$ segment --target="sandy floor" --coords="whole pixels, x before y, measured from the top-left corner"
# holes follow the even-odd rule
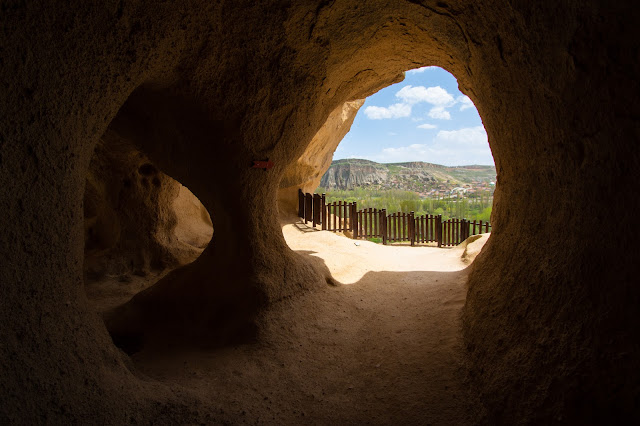
[[[216,417],[210,421],[236,424],[453,424],[457,425],[473,423],[468,414],[470,406],[463,384],[464,370],[461,365],[459,316],[466,294],[467,265],[461,261],[462,248],[440,249],[432,247],[385,246],[365,241],[357,241],[325,231],[316,231],[300,223],[283,226],[283,232],[288,243],[296,251],[323,259],[337,282],[343,284],[279,303],[269,311],[270,323],[258,343],[212,350],[142,351],[132,357],[138,371],[149,378],[162,381],[179,392],[192,395],[215,408]]]

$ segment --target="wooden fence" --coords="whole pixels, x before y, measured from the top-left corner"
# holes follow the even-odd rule
[[[321,225],[321,230],[351,232],[354,239],[361,238],[365,239],[380,238],[383,244],[398,242],[408,242],[412,245],[423,243],[437,243],[438,247],[458,245],[470,236],[490,231],[491,225],[487,222],[455,218],[443,221],[441,216],[431,215],[415,216],[414,212],[387,214],[385,209],[369,209],[357,210],[357,203],[348,203],[342,200],[327,204],[325,195],[305,193],[299,190],[298,216],[304,219],[305,223],[312,222],[312,226]]]

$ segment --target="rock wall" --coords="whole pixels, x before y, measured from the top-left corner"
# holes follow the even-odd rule
[[[633,2],[559,1],[549,4],[485,0],[475,2],[414,0],[284,2],[277,0],[214,3],[195,0],[188,4],[176,2],[67,2],[64,6],[26,2],[3,3],[0,40],[3,101],[0,105],[0,207],[5,225],[0,232],[0,341],[0,423],[144,423],[211,422],[188,396],[134,376],[100,320],[88,307],[82,288],[84,235],[82,200],[92,152],[107,128],[134,142],[157,167],[191,189],[211,214],[216,233],[203,255],[138,296],[107,322],[114,339],[141,340],[175,333],[191,340],[221,341],[260,326],[257,314],[267,304],[327,284],[324,275],[286,247],[277,219],[277,191],[287,168],[301,157],[332,112],[349,101],[362,99],[396,80],[405,69],[436,64],[452,72],[483,118],[498,171],[492,235],[473,265],[464,315],[464,344],[469,356],[471,382],[485,406],[484,421],[491,423],[611,423],[638,419],[639,350],[638,345],[640,290],[635,283],[640,255],[635,248],[634,177],[640,173],[640,161],[635,142],[638,136],[638,11]],[[268,172],[251,168],[252,161],[270,158],[276,166]]]
[[[306,192],[313,192],[318,186],[322,177],[330,166],[335,150],[340,142],[349,131],[359,109],[364,104],[364,100],[347,101],[330,113],[325,123],[314,136],[303,154],[293,163],[287,167],[281,180],[278,195],[280,212],[293,214],[297,213],[298,203],[298,188]]]
[[[152,270],[161,270],[189,263],[196,259],[211,239],[211,221],[205,208],[187,188],[163,173],[130,143],[113,132],[107,132],[98,143],[90,164],[84,194],[85,251],[84,266],[85,280],[96,280],[108,275],[125,279],[130,274],[145,276]]]
[[[356,165],[348,163],[343,164],[337,164],[330,168],[323,176],[321,180],[320,185],[327,188],[352,189],[355,187],[364,186],[372,184],[382,184],[387,180],[388,174],[386,168],[377,167],[372,164],[358,164]]]

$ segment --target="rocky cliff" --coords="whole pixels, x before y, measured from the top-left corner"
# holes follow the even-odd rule
[[[388,180],[388,170],[383,165],[373,162],[365,160],[339,160],[334,162],[323,176],[320,183],[321,186],[327,188],[350,189],[355,187],[368,186],[374,184],[382,184]]]
[[[321,179],[320,186],[327,189],[351,189],[359,187],[368,187],[378,189],[388,189],[392,188],[418,191],[431,189],[443,184],[451,186],[475,182],[495,182],[496,176],[495,166],[472,166],[450,167],[422,162],[393,163],[383,164],[367,160],[355,159],[335,160]]]

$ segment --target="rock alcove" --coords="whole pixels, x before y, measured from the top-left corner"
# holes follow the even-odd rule
[[[4,423],[67,422],[216,422],[207,404],[180,390],[133,375],[127,358],[118,351],[99,317],[89,307],[83,288],[83,201],[92,152],[108,128],[135,144],[157,168],[188,187],[212,215],[214,240],[196,261],[166,277],[107,324],[113,334],[128,337],[173,331],[187,340],[228,341],[241,330],[254,332],[264,325],[258,309],[326,285],[326,273],[286,248],[277,219],[277,190],[289,166],[300,158],[332,112],[399,79],[402,70],[437,64],[453,73],[483,117],[498,171],[493,220],[497,230],[473,266],[463,315],[465,348],[472,386],[482,404],[482,421],[493,423],[599,423],[638,419],[638,287],[634,285],[638,260],[629,195],[640,165],[636,148],[639,64],[633,46],[638,37],[638,12],[631,2],[614,3],[560,1],[544,6],[528,2],[341,1],[297,3],[282,1],[177,4],[68,2],[64,7],[15,3],[2,6],[3,100],[0,139],[0,177],[4,226],[0,234],[2,298],[0,418]],[[276,166],[267,173],[251,168],[252,161],[269,158]]]
[[[107,131],[100,140],[91,159],[83,200],[85,232],[84,280],[89,300],[101,314],[125,302],[133,295],[158,280],[168,271],[194,261],[208,244],[212,235],[212,225],[209,213],[194,195],[185,187],[160,171],[135,146],[112,131]]]

